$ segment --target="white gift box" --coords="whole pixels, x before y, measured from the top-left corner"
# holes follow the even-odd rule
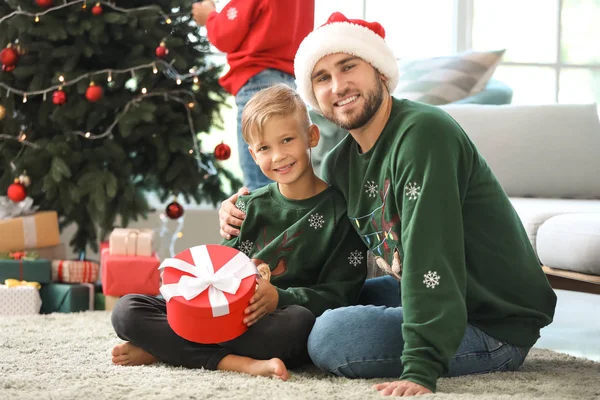
[[[25,286],[9,287],[5,285],[0,285],[0,315],[6,316],[9,315],[20,315],[39,314],[42,303],[38,288],[30,286]]]
[[[109,252],[113,255],[140,256],[152,256],[154,252],[154,231],[151,229],[141,229],[143,230],[134,229],[116,228],[111,232],[109,239]]]

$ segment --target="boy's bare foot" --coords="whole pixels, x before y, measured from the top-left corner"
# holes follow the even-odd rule
[[[289,374],[285,365],[282,360],[278,358],[274,358],[267,360],[258,360],[231,354],[223,358],[219,363],[217,367],[220,370],[224,370],[247,373],[252,375],[276,378],[285,381],[289,379]]]
[[[158,361],[155,357],[142,349],[127,342],[126,343],[120,344],[114,347],[112,351],[112,362],[117,365],[130,366],[143,365],[147,365],[155,363]]]
[[[281,359],[277,358],[273,358],[269,360],[254,360],[249,366],[249,373],[256,375],[281,379],[281,380],[285,381],[289,379],[289,374],[285,365]]]

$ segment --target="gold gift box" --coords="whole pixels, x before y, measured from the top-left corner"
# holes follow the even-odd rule
[[[13,252],[46,247],[55,246],[60,244],[60,237],[57,212],[53,211],[42,211],[29,216],[22,217],[5,220],[0,220],[0,252]]]
[[[150,229],[136,229],[116,228],[111,232],[109,239],[109,250],[111,255],[142,256],[151,256],[154,252],[154,232]]]

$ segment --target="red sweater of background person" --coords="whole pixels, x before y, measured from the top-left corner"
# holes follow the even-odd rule
[[[251,77],[268,68],[276,69],[293,75],[293,63],[295,54],[302,40],[314,29],[314,0],[232,0],[218,13],[213,11],[208,17],[206,25],[209,41],[220,51],[227,53],[227,59],[230,69],[219,81],[222,87],[235,96],[240,89]]]

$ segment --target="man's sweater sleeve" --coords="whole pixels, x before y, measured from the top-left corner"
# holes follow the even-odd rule
[[[249,31],[256,16],[261,12],[263,0],[232,0],[219,12],[212,12],[207,19],[206,27],[209,41],[218,49],[225,53],[231,53],[236,51],[247,36]]]
[[[279,296],[278,307],[294,304],[304,306],[317,316],[321,315],[326,310],[355,304],[367,274],[366,262],[367,254],[367,248],[351,225],[345,213],[336,219],[339,223],[331,237],[323,239],[330,243],[328,249],[328,256],[320,272],[317,282],[309,287],[296,287],[285,289],[277,289]]]
[[[439,112],[432,112],[418,117],[404,135],[396,162],[395,192],[402,207],[402,220],[401,241],[403,250],[401,292],[404,320],[402,330],[405,343],[402,358],[404,369],[400,378],[415,382],[435,391],[437,378],[448,369],[450,360],[458,348],[464,335],[467,321],[467,312],[465,302],[466,280],[465,247],[462,207],[473,163],[473,150],[462,130],[450,117]]]

